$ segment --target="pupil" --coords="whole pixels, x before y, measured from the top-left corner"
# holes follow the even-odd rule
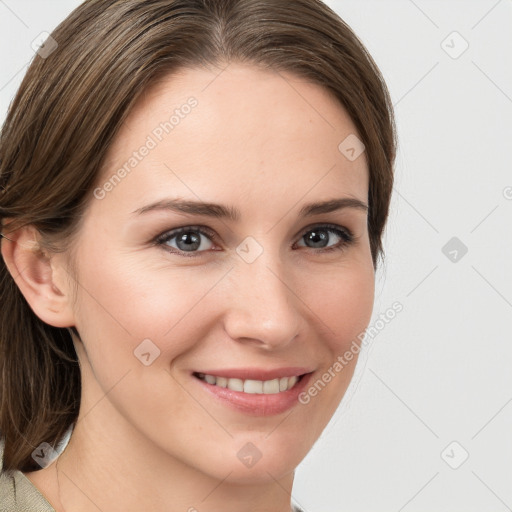
[[[320,244],[321,247],[323,242],[327,241],[327,234],[323,231],[311,231],[309,236],[308,239],[315,244]]]
[[[187,232],[181,234],[178,238],[177,243],[179,248],[179,243],[182,242],[185,244],[184,248],[180,247],[181,251],[182,250],[188,251],[196,249],[200,246],[200,236],[195,235],[191,232]]]

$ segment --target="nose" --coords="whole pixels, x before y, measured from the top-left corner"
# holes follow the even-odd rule
[[[229,274],[227,288],[223,289],[225,304],[224,324],[226,332],[232,339],[245,343],[251,343],[262,349],[271,350],[283,349],[293,342],[299,334],[300,326],[303,316],[300,310],[303,304],[295,289],[291,272],[286,270],[278,256],[272,255],[270,251],[266,250],[251,264],[241,259],[237,261],[235,267]]]

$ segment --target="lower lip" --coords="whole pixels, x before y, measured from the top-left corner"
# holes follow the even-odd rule
[[[246,393],[232,390],[208,383],[194,376],[191,377],[207,392],[224,404],[231,408],[249,415],[260,416],[267,416],[280,414],[290,409],[299,403],[298,398],[299,394],[303,391],[311,377],[312,373],[304,375],[296,384],[292,389],[278,393],[270,394]]]

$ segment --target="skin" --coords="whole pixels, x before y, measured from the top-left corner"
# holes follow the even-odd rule
[[[76,326],[82,338],[74,340],[82,371],[81,413],[68,445],[56,464],[26,475],[58,512],[77,512],[95,510],[122,511],[289,512],[294,470],[324,430],[349,385],[357,356],[307,405],[298,404],[282,414],[254,417],[219,404],[199,387],[190,372],[210,368],[305,366],[314,370],[313,383],[345,352],[370,321],[374,296],[374,274],[367,228],[367,211],[350,208],[302,219],[297,214],[305,203],[344,197],[356,198],[367,204],[368,170],[365,155],[351,162],[337,150],[341,141],[357,130],[346,112],[327,90],[288,73],[278,73],[232,62],[225,70],[186,69],[153,86],[137,104],[114,141],[97,182],[99,188],[146,140],[148,135],[192,95],[199,103],[135,168],[101,200],[92,197],[73,248],[79,272],[73,277],[69,271],[70,252],[46,255],[30,250],[38,234],[30,227],[9,233],[13,242],[2,240],[2,256],[35,313],[45,322],[59,327]],[[167,211],[135,215],[131,212],[160,199],[178,197],[235,206],[242,213],[238,222]],[[150,243],[156,236],[181,226],[206,226],[219,236],[215,241],[201,234],[201,249],[192,257],[180,256],[176,238],[159,247]],[[354,241],[342,249],[323,253],[304,237],[313,227],[327,222],[352,231]],[[132,352],[147,337],[160,349],[160,355],[147,367]],[[235,250],[250,235],[264,250],[250,265]],[[260,450],[262,457],[251,469],[242,464],[236,453],[249,441]],[[338,235],[325,230],[327,247],[344,242]]]

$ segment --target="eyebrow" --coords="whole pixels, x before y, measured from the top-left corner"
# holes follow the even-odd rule
[[[164,199],[140,208],[131,213],[139,215],[154,211],[165,211],[169,210],[187,214],[208,216],[213,218],[226,219],[235,222],[241,219],[240,211],[234,207],[208,202],[195,201],[179,199]],[[355,198],[345,197],[341,198],[331,199],[326,201],[309,203],[303,206],[299,212],[299,217],[301,218],[328,213],[349,208],[365,211],[368,211],[368,205],[362,201]]]

